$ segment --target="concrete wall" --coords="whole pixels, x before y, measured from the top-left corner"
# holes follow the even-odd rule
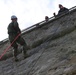
[[[42,24],[43,25],[40,25],[27,32],[23,33],[22,37],[24,38],[29,47],[29,50],[26,52],[31,56],[23,60],[23,57],[21,52],[18,56],[18,57],[20,61],[18,62],[14,62],[13,59],[12,50],[14,49],[10,48],[2,58],[0,62],[0,75],[75,75],[76,73],[76,15],[75,17],[76,13],[76,10],[74,10],[69,13],[62,15],[64,16],[57,17],[52,20]],[[0,45],[0,54],[1,54],[7,49],[10,44],[9,41],[6,42]],[[19,51],[21,50],[21,46],[19,46]]]

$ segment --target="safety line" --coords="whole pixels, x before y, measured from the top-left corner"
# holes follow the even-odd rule
[[[35,66],[42,55],[46,50],[47,49],[43,50],[41,54],[40,55],[37,60],[31,68],[27,75],[30,75],[31,70],[32,72],[33,70],[34,65]],[[54,32],[52,37],[51,38],[53,38],[53,37],[61,25],[61,24],[56,28],[55,32]],[[50,43],[49,41],[50,39],[50,37],[47,41],[46,39],[45,42],[49,42]],[[31,74],[32,75],[36,72],[34,72]],[[60,41],[63,42],[65,40]],[[69,12],[69,14],[70,14],[70,13]],[[66,36],[66,38],[67,38],[67,37]]]
[[[20,35],[22,33],[19,33],[15,38],[13,42],[6,48],[2,54],[1,53],[0,60],[1,60],[4,55],[9,49],[12,45],[17,39]]]
[[[27,75],[30,75],[30,73],[32,70],[33,72],[33,67],[35,66],[42,55],[45,51],[47,49],[43,50],[41,54],[40,55],[37,60],[31,68]],[[54,36],[56,32],[59,28],[61,24],[56,28],[55,32],[54,32],[52,37],[51,38],[53,38],[53,36]],[[45,42],[49,42],[48,41],[50,38],[48,40],[45,40]],[[35,73],[33,73],[31,74],[32,75]]]

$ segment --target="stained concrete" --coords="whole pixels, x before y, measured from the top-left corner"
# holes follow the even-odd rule
[[[22,36],[25,40],[28,45],[29,49],[28,51],[27,49],[27,53],[31,56],[25,59],[23,59],[23,54],[21,52],[22,48],[23,47],[19,46],[19,52],[18,59],[19,57],[19,62],[14,62],[13,58],[13,54],[12,53],[13,49],[11,47],[7,52],[2,58],[0,62],[0,75],[76,75],[76,10],[74,11],[69,13],[59,18],[55,19],[54,20],[44,24],[43,25],[28,32],[23,34]],[[5,43],[0,45],[0,54],[2,54],[6,48],[10,45],[9,41]]]

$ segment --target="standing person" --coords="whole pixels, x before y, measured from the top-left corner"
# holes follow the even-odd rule
[[[60,10],[58,11],[58,15],[62,14],[64,12],[69,12],[69,9],[60,4],[59,5]]]
[[[21,35],[18,34],[21,34],[21,30],[20,30],[18,22],[17,22],[17,17],[15,15],[11,16],[11,20],[13,21],[8,25],[8,35],[9,35],[9,40],[10,40],[10,42],[12,45],[11,45],[14,48],[14,58],[15,58],[15,61],[18,61],[17,55],[18,55],[18,44],[17,43],[18,43],[23,46],[23,53],[24,53],[24,58],[26,58],[28,56],[28,54],[26,54],[26,50],[27,50],[27,45],[24,39],[21,37]],[[18,35],[20,36],[17,38]],[[13,42],[13,45],[12,42]],[[16,38],[17,38],[17,39]],[[16,39],[16,40],[15,39]],[[15,40],[15,41],[14,41]]]
[[[58,15],[60,15],[64,13],[69,12],[69,9],[60,4],[59,3],[59,8]],[[54,16],[56,16],[56,13],[53,13]]]

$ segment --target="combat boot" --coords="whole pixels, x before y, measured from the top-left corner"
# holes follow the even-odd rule
[[[18,60],[17,55],[17,48],[14,48],[13,53],[14,59],[17,63]]]
[[[14,57],[14,59],[16,62],[19,61],[17,57]]]
[[[24,59],[28,57],[29,55],[25,52],[27,51],[22,50],[24,51],[22,51]]]
[[[24,56],[24,59],[30,56],[26,53]]]

